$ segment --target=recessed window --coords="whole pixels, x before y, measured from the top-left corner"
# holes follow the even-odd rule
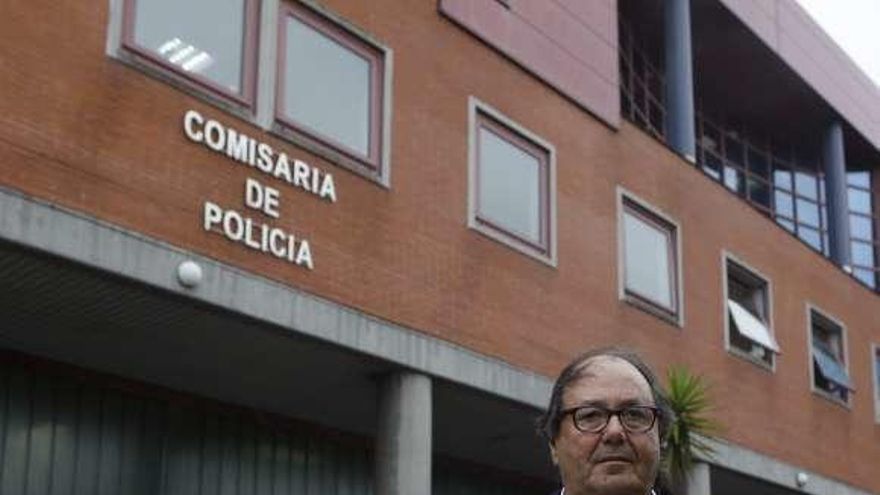
[[[176,0],[128,0],[125,4],[124,45],[144,62],[175,74],[225,97],[248,104],[253,103],[253,88],[256,41],[257,0],[190,0],[183,2]]]
[[[770,301],[768,283],[760,274],[725,256],[726,286],[726,295],[725,308],[727,323],[727,347],[735,354],[770,368],[774,367],[774,357],[779,351],[779,347],[773,335],[771,324]]]
[[[874,375],[874,390],[875,412],[875,418],[878,423],[880,423],[880,345],[874,343],[872,350],[872,360]]]
[[[385,52],[377,47],[320,14],[300,4],[292,3],[283,7],[280,27],[279,78],[277,104],[278,118],[283,125],[313,143],[354,160],[356,164],[378,172],[382,161],[384,80],[385,76]]]
[[[472,102],[471,212],[470,225],[475,228],[522,251],[536,256],[546,261],[553,262],[552,223],[552,148],[489,108]]]
[[[627,196],[622,197],[621,227],[620,231],[622,248],[623,292],[625,299],[675,322],[680,324],[678,252],[678,229],[676,225],[651,209]]]
[[[850,395],[853,389],[847,369],[844,332],[844,327],[812,307],[809,312],[811,339],[811,349],[813,372],[813,388],[822,395],[844,404],[848,404]]]

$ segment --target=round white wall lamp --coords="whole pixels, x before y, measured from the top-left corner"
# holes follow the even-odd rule
[[[188,288],[193,288],[202,282],[203,272],[201,266],[197,263],[191,260],[187,260],[180,263],[177,268],[177,277],[180,284]]]
[[[800,488],[804,487],[808,482],[809,480],[809,475],[806,473],[802,472],[798,472],[795,477],[795,481],[797,486]]]

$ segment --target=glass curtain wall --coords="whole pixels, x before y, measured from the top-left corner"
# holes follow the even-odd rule
[[[813,249],[826,256],[830,256],[825,181],[819,150],[807,150],[759,135],[744,126],[708,112],[698,103],[696,119],[697,167],[710,177],[769,217]],[[631,24],[621,15],[619,27],[619,52],[621,111],[624,118],[665,144],[665,88],[662,57],[642,46]],[[847,180],[851,257],[854,277],[872,289],[877,289],[878,265],[878,215],[874,207],[876,202],[871,171],[848,171]]]

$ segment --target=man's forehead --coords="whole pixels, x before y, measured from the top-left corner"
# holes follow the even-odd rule
[[[618,405],[625,405],[631,403],[643,403],[647,401],[653,402],[650,386],[646,378],[635,366],[624,359],[614,356],[597,356],[587,360],[579,366],[576,377],[566,388],[565,395],[570,401],[583,402],[613,402]]]

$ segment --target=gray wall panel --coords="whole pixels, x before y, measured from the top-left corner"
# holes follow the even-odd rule
[[[373,478],[371,451],[368,442],[246,411],[201,403],[208,401],[153,398],[71,378],[0,361],[0,493],[20,495],[78,494],[89,495],[267,495],[370,494]]]

